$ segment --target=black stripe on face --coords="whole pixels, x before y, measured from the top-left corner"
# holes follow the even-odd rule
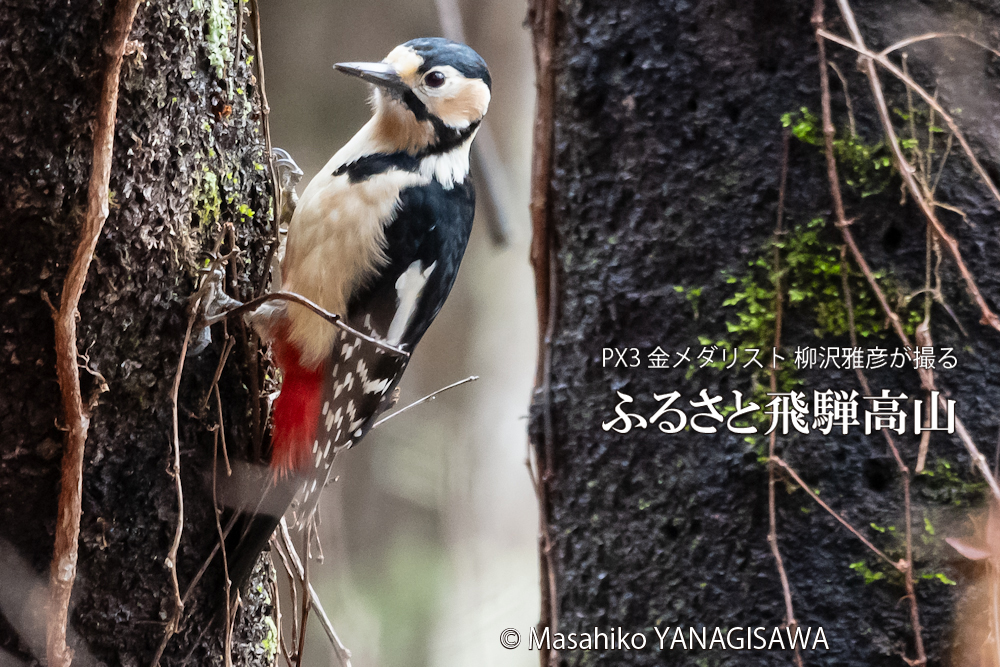
[[[434,130],[435,138],[435,143],[422,151],[424,155],[444,153],[461,144],[479,125],[481,121],[475,121],[466,128],[461,129],[448,126],[439,118],[430,113],[427,107],[411,89],[400,93],[393,91],[391,96],[406,106],[413,114],[417,122],[430,122]]]

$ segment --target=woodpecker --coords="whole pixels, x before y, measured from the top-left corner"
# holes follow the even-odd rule
[[[303,296],[340,317],[351,327],[391,346],[411,353],[443,305],[453,285],[472,229],[475,195],[469,174],[470,148],[491,100],[491,77],[485,61],[468,46],[441,38],[420,38],[395,47],[382,62],[351,62],[334,64],[336,70],[372,84],[372,119],[327,163],[302,192],[289,224],[281,269],[282,289]],[[290,475],[304,479],[304,502],[324,486],[334,454],[359,442],[386,408],[406,366],[406,359],[337,328],[302,305],[287,303],[259,313],[254,322],[271,343],[272,354],[284,377],[273,410],[271,469],[278,475]]]

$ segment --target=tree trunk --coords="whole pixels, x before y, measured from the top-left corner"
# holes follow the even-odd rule
[[[199,270],[225,222],[234,224],[242,255],[231,264],[229,280],[236,298],[248,299],[261,282],[271,230],[270,192],[251,39],[237,40],[237,4],[213,1],[141,3],[130,37],[136,41],[122,67],[110,189],[111,211],[98,243],[79,308],[79,348],[83,397],[94,401],[84,463],[79,565],[69,615],[74,664],[149,665],[174,609],[173,589],[165,562],[179,518],[173,477],[171,392]],[[56,376],[52,318],[45,297],[58,304],[67,266],[78,242],[91,169],[92,125],[103,75],[102,41],[117,3],[0,2],[0,181],[4,186],[0,204],[0,334],[4,383],[0,387],[0,591],[0,648],[26,663],[39,665],[45,654],[44,610],[54,531],[63,443],[61,395]],[[186,358],[179,399],[181,462],[185,513],[177,571],[182,593],[218,541],[212,498],[213,432],[222,412],[229,457],[245,459],[260,441],[260,408],[253,404],[264,377],[261,357],[247,331],[234,321],[228,328],[237,341],[219,382],[221,409],[208,393],[224,345],[218,338],[204,353]],[[218,664],[222,654],[222,624],[210,622],[224,599],[218,559],[187,602],[182,629],[170,641],[162,664],[178,664],[188,655],[194,664]],[[241,665],[271,664],[264,617],[271,614],[269,571],[259,565],[234,633],[234,660]],[[107,393],[99,394],[100,378],[107,382]]]
[[[560,4],[554,41],[555,97],[547,230],[554,252],[555,292],[541,279],[540,299],[555,299],[549,359],[533,405],[532,438],[541,470],[555,600],[542,605],[552,633],[645,633],[646,649],[561,651],[557,664],[792,665],[791,650],[684,649],[671,643],[679,626],[690,649],[690,630],[766,626],[768,635],[787,620],[780,576],[769,543],[767,419],[754,437],[734,433],[662,432],[659,421],[621,433],[615,406],[649,420],[673,391],[690,419],[702,390],[732,406],[735,390],[765,406],[770,373],[741,368],[700,367],[699,352],[713,345],[760,347],[766,365],[774,342],[776,270],[784,306],[778,391],[832,390],[863,392],[854,370],[792,367],[796,347],[852,347],[840,271],[842,235],[835,225],[823,148],[817,48],[809,2],[597,2]],[[804,665],[891,665],[919,657],[902,573],[881,560],[778,468],[775,494],[777,538],[799,627],[823,628],[828,646],[800,652]],[[900,204],[900,173],[892,167],[869,85],[853,53],[828,41],[825,48],[848,81],[858,136],[852,139],[841,79],[830,71],[838,166],[852,232],[912,337],[924,313],[924,295],[903,306],[895,298],[921,290],[925,283],[926,221],[910,195]],[[963,562],[943,538],[970,532],[966,517],[989,496],[962,443],[954,435],[932,433],[926,475],[913,475],[912,525],[917,600],[928,664],[968,664],[969,640],[958,635],[961,604],[983,594],[974,584],[979,570]],[[861,424],[848,432],[777,435],[776,452],[831,506],[894,562],[905,558],[904,477],[880,434],[864,435],[864,413],[872,404],[859,398]],[[981,317],[946,249],[942,249],[942,296],[968,334],[966,338],[941,303],[930,306],[935,348],[954,347],[959,366],[937,372],[938,387],[958,402],[956,412],[991,463],[996,442],[1000,337]],[[934,41],[907,48],[909,71],[949,109],[965,107],[956,117],[994,178],[998,82],[996,57],[968,43]],[[937,190],[938,200],[962,208],[969,218],[938,210],[989,305],[1000,304],[994,201],[955,143]],[[995,45],[1000,12],[984,3],[858,2],[854,10],[869,47],[877,51],[904,37],[937,31],[975,33]],[[846,255],[859,347],[902,348],[851,254]],[[947,137],[918,98],[909,106],[904,88],[883,70],[881,76],[897,131],[906,142],[913,116],[922,150],[934,132],[941,161]],[[874,392],[889,391],[926,401],[917,372],[908,367],[865,371]],[[790,135],[779,266],[771,243],[779,214],[785,113]],[[909,426],[895,440],[910,471],[915,467],[920,439]],[[835,1],[826,8],[827,30],[850,37]],[[658,346],[670,356],[668,368],[656,368],[649,356]],[[625,368],[616,353],[603,364],[604,348],[629,349]],[[668,633],[661,653],[657,631]],[[543,599],[550,586],[543,570]]]

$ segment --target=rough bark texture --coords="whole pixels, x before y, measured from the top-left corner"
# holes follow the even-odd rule
[[[705,0],[636,3],[562,2],[556,49],[557,79],[552,221],[556,239],[559,292],[551,374],[555,461],[550,522],[555,552],[560,633],[621,628],[648,634],[647,650],[563,652],[562,664],[785,665],[793,659],[788,651],[656,651],[654,627],[780,626],[784,617],[782,591],[767,541],[767,466],[758,460],[762,449],[733,434],[662,433],[653,426],[623,435],[601,429],[614,415],[618,389],[637,399],[628,409],[648,417],[659,407],[652,394],[681,391],[685,407],[703,388],[732,402],[732,390],[751,391],[749,375],[733,371],[646,368],[652,349],[701,351],[700,339],[725,340],[736,309],[722,305],[736,291],[725,275],[743,276],[750,261],[762,256],[775,227],[781,160],[781,115],[804,106],[819,114],[818,73],[809,2]],[[867,549],[793,486],[778,484],[778,534],[800,625],[824,628],[831,649],[804,653],[805,665],[901,665],[900,652],[913,657],[912,634],[901,579],[894,574],[869,584],[848,565],[860,561],[879,569]],[[855,428],[850,435],[781,437],[778,450],[822,496],[894,559],[902,556],[902,540],[869,525],[903,527],[901,477],[882,440]],[[958,586],[918,578],[917,588],[930,664],[947,664],[956,650],[956,607],[975,573],[942,544],[942,536],[966,533],[965,516],[984,496],[961,481],[943,482],[939,476],[914,480],[914,532],[918,573],[946,573]],[[1000,336],[982,325],[948,258],[942,268],[946,297],[970,334],[964,339],[939,305],[933,311],[934,344],[960,349],[958,368],[938,375],[982,450],[992,457],[996,441]],[[965,107],[961,120],[995,177],[998,85],[996,58],[953,42],[910,49],[910,69],[932,89],[939,84],[945,108]],[[911,202],[901,206],[897,176],[882,193],[866,198],[846,192],[855,233],[869,261],[907,291],[923,285],[925,222]],[[854,3],[869,46],[880,49],[905,36],[938,30],[974,30],[996,41],[998,11],[994,4],[902,1]],[[953,157],[942,181],[940,199],[963,207],[977,227],[943,213],[990,304],[1000,303],[996,206],[960,157]],[[785,228],[829,215],[829,190],[819,148],[792,140]],[[829,50],[849,78],[860,132],[873,144],[880,136],[866,81],[857,73],[853,55],[830,45]],[[785,319],[786,363],[796,345],[849,347],[847,336],[817,336],[815,318],[792,307]],[[962,480],[975,480],[959,441],[936,433],[929,460],[946,459]],[[828,370],[799,374],[804,389],[860,389],[852,371]],[[912,369],[869,374],[873,387],[919,396],[919,381]],[[602,368],[602,347],[636,347],[642,351],[642,369]],[[534,445],[543,448],[544,401],[536,401],[532,426]],[[883,75],[891,106],[906,110],[904,89]],[[838,129],[847,122],[840,83],[831,75]],[[910,431],[899,443],[912,469],[918,442]],[[826,6],[828,28],[846,35],[834,2]],[[861,344],[901,347],[889,331]],[[839,233],[828,223],[822,238],[839,245]],[[695,303],[677,288],[703,290]],[[934,536],[925,531],[924,517],[938,528]]]
[[[247,39],[236,64],[236,5],[209,1],[142,4],[132,32],[140,51],[127,56],[122,72],[111,187],[111,212],[95,253],[80,308],[79,347],[84,365],[103,375],[110,389],[94,407],[85,460],[79,566],[70,616],[78,664],[141,665],[150,663],[174,603],[165,559],[177,520],[177,499],[168,469],[172,458],[170,394],[197,272],[223,221],[235,223],[243,256],[231,271],[238,297],[247,298],[259,280],[270,226],[269,191]],[[42,604],[52,546],[62,444],[60,396],[54,369],[53,324],[43,293],[57,303],[67,262],[76,244],[90,170],[91,124],[100,83],[98,50],[114,4],[0,2],[0,232],[0,346],[4,381],[0,389],[0,550],[7,574],[0,589],[0,647],[33,665],[43,655]],[[214,401],[200,409],[222,350],[218,342],[187,362],[180,397],[180,434],[186,514],[178,569],[182,591],[217,541],[211,498],[212,427],[217,421]],[[222,598],[220,572],[212,568],[189,603],[184,629],[169,645],[164,663],[221,661],[221,627],[208,622]],[[252,430],[249,388],[258,369],[257,356],[238,342],[220,384],[230,456],[245,457]],[[271,613],[266,569],[257,569],[234,639],[237,664],[268,664],[263,616]],[[85,399],[96,386],[92,374],[81,371]]]

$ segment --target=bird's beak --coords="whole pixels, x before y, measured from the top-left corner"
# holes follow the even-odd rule
[[[393,66],[385,63],[346,62],[333,65],[335,69],[346,74],[357,77],[363,80],[381,87],[391,89],[406,89],[407,87],[398,74]]]

